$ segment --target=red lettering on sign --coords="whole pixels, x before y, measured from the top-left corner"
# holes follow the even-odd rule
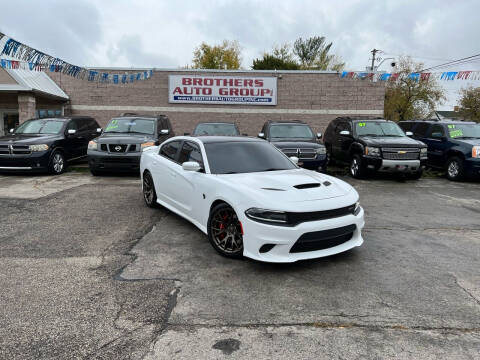
[[[182,95],[183,94],[180,88],[181,87],[176,87],[173,92],[174,96],[175,94],[179,94]]]
[[[263,80],[259,79],[255,79],[255,87],[263,87]]]
[[[214,80],[210,78],[205,78],[204,81],[204,86],[213,86],[214,82]]]
[[[249,79],[247,81],[246,79],[244,83],[246,84],[243,86],[253,87],[253,80]]]
[[[242,80],[240,79],[235,79],[234,83],[236,87],[242,86]]]
[[[200,78],[194,78],[193,81],[193,85],[195,86],[199,85],[197,86],[202,86],[202,79]]]
[[[182,85],[191,85],[192,83],[192,79],[190,78],[182,78]]]
[[[228,95],[228,89],[226,88],[220,88],[219,90],[219,94],[222,96]]]

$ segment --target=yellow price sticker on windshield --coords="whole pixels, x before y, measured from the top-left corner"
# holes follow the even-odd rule
[[[451,124],[449,125],[448,126],[449,129],[454,129],[455,127],[455,125],[453,124]]]

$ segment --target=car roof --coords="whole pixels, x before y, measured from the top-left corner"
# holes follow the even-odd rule
[[[420,123],[439,124],[477,124],[474,122],[469,121],[453,120],[438,120],[432,119],[434,120],[412,120],[400,121],[403,122],[409,122]]]
[[[197,126],[201,124],[224,124],[235,125],[235,123],[231,122],[201,122],[197,124]]]
[[[93,119],[92,117],[88,116],[68,116],[70,117],[63,116],[59,117],[53,117],[37,118],[33,118],[28,120],[50,120],[63,121],[67,121],[77,119]]]
[[[239,136],[204,136],[200,137],[188,136],[178,136],[169,139],[169,141],[176,140],[195,140],[200,141],[205,144],[211,143],[234,142],[265,142],[265,140],[253,137]]]
[[[304,122],[300,120],[270,120],[266,122],[270,124],[298,124],[309,125]]]

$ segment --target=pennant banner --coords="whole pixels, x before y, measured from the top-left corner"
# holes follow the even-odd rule
[[[360,80],[371,79],[374,81],[394,81],[406,79],[410,79],[416,81],[428,81],[429,79],[450,81],[455,80],[480,80],[480,71],[458,71],[440,72],[404,73],[380,73],[353,71],[344,71],[339,74],[341,78],[350,79],[362,79]]]
[[[5,55],[16,60],[0,58],[0,66],[4,69],[16,69],[36,71],[57,72],[77,78],[89,81],[96,81],[104,83],[124,84],[142,80],[147,80],[153,76],[153,70],[130,73],[116,74],[103,73],[71,64],[63,60],[54,57],[32,48],[13,39],[0,32],[0,43],[4,43],[3,48],[0,46],[1,51],[0,56]]]

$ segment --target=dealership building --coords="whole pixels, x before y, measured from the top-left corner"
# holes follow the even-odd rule
[[[66,115],[88,115],[94,117],[103,127],[111,118],[124,113],[151,114],[166,114],[171,120],[176,134],[190,133],[198,122],[236,122],[242,133],[257,134],[266,120],[301,120],[310,124],[315,130],[323,132],[329,121],[339,116],[360,116],[383,117],[385,82],[373,82],[369,80],[343,79],[335,72],[309,71],[276,71],[163,69],[156,69],[148,79],[118,84],[75,78],[61,73],[6,69],[0,69],[0,134],[7,132],[9,128],[30,118]],[[100,73],[107,72],[113,74],[132,74],[145,71],[150,69],[114,68],[93,69]]]

